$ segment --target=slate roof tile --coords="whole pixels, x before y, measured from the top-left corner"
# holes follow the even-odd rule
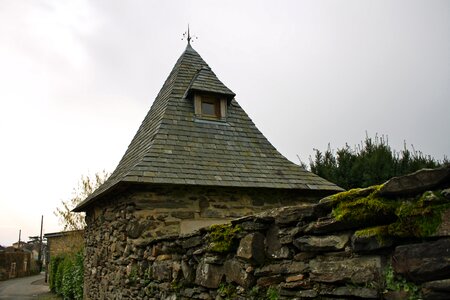
[[[189,44],[166,80],[142,123],[117,167],[108,180],[86,199],[76,207],[74,211],[82,211],[91,203],[120,182],[140,182],[152,184],[179,184],[212,186],[261,187],[268,188],[340,191],[339,187],[305,170],[286,159],[277,151],[256,127],[234,98],[235,94],[222,83],[194,49]],[[225,95],[229,101],[226,123],[212,122],[198,122],[195,117],[193,101],[188,95],[195,90],[205,91]]]

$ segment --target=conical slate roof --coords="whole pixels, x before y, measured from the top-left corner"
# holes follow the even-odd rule
[[[86,206],[121,184],[130,183],[163,184],[235,187],[256,187],[287,189],[341,191],[339,187],[289,161],[277,151],[256,127],[248,116],[233,98],[235,94],[220,81],[196,51],[189,44],[178,60],[117,167],[108,180],[73,210],[82,212]],[[193,90],[212,92],[226,96],[230,101],[228,106],[226,122],[200,122],[194,118],[194,100],[185,97]]]

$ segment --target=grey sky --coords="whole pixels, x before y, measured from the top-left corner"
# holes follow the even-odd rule
[[[40,215],[44,213],[46,233],[60,230],[52,213],[61,200],[69,197],[81,174],[90,174],[103,169],[112,171],[122,156],[174,64],[186,46],[181,37],[188,23],[198,39],[192,44],[224,83],[237,94],[236,98],[258,127],[280,152],[296,163],[298,154],[306,163],[314,148],[325,149],[330,142],[333,148],[360,143],[367,131],[372,136],[376,133],[388,135],[390,144],[399,150],[405,141],[426,153],[441,159],[450,152],[450,1],[442,1],[118,1],[0,1],[0,244],[9,244],[16,240],[20,227],[25,237],[38,234]]]

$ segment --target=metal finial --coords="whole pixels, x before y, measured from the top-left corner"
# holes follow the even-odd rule
[[[198,39],[198,37],[196,36],[191,36],[190,33],[189,23],[188,25],[188,29],[187,31],[183,33],[183,37],[182,40],[186,39],[188,43],[189,46],[191,41],[192,41],[193,43],[194,39]]]

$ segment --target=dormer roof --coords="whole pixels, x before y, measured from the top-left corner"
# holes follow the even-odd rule
[[[202,66],[197,72],[194,76],[186,92],[185,98],[186,97],[193,92],[197,91],[217,94],[225,96],[229,100],[235,97],[235,93],[233,92],[220,81],[211,69],[210,67],[206,66]]]
[[[157,184],[232,187],[290,189],[333,192],[343,190],[337,186],[289,161],[276,150],[257,128],[245,112],[234,98],[234,93],[221,82],[202,58],[189,44],[171,72],[117,167],[107,181],[76,207],[73,211],[84,211],[86,207],[121,187],[137,184]],[[201,122],[194,116],[194,103],[184,98],[191,91],[201,91],[221,94],[230,97],[227,112],[226,122]]]

